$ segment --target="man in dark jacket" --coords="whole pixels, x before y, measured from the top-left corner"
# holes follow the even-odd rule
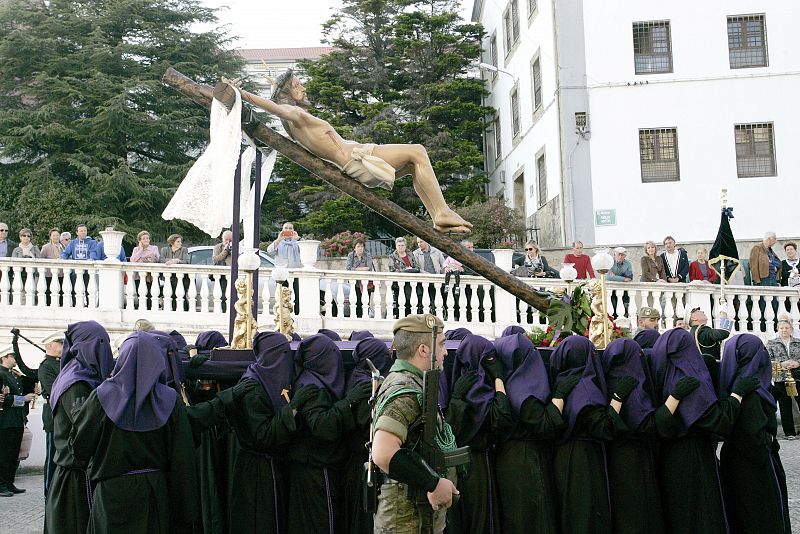
[[[0,390],[4,399],[0,405],[0,459],[0,497],[9,497],[26,491],[15,486],[14,481],[25,422],[25,406],[36,398],[34,392],[23,396],[21,386],[17,377],[12,371],[16,364],[16,359],[13,352],[9,351],[7,353],[0,355]]]
[[[689,265],[688,254],[684,248],[676,248],[676,240],[671,236],[666,236],[663,242],[666,249],[661,253],[661,257],[664,262],[668,283],[688,282]]]

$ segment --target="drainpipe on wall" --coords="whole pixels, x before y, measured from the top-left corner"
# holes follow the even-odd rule
[[[565,198],[568,192],[570,195],[570,209],[574,210],[572,204],[571,183],[565,184],[565,179],[569,180],[565,167],[565,161],[566,157],[565,148],[565,126],[562,115],[562,93],[560,71],[559,38],[557,14],[557,0],[552,0],[552,17],[554,48],[557,109],[559,120],[559,143],[561,176],[560,207],[562,218],[561,230],[562,238],[562,246],[567,246],[567,221],[566,202]],[[574,227],[574,213],[572,210],[569,215],[570,224]]]

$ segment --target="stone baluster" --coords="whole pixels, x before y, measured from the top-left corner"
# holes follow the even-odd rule
[[[49,285],[50,297],[50,302],[49,307],[56,308],[60,307],[59,301],[60,297],[61,285],[59,281],[59,277],[56,270],[53,270],[53,275],[50,279]]]
[[[335,301],[337,305],[337,317],[340,318],[344,317],[345,303],[345,287],[344,287],[347,282],[344,278],[337,278],[337,283],[336,290]]]
[[[86,295],[87,307],[93,309],[97,309],[97,296],[98,292],[97,281],[97,270],[94,266],[87,269],[88,277],[88,283],[86,289]]]
[[[38,277],[36,275],[36,267],[30,263],[23,266],[23,272],[26,272],[24,287],[25,299],[25,305],[31,307],[35,306],[36,300],[36,282]]]
[[[136,297],[135,288],[135,284],[134,280],[135,272],[131,267],[130,269],[126,269],[125,274],[127,278],[127,282],[125,285],[125,305],[126,309],[131,310],[135,309],[135,301]]]
[[[3,264],[0,267],[0,304],[4,305],[8,305],[10,301],[9,296],[11,285],[9,281],[10,270],[8,264]]]
[[[197,275],[190,275],[190,279],[186,296],[188,307],[188,313],[195,314],[198,312],[198,279],[201,286],[207,287],[207,279],[205,274],[199,274]],[[208,301],[207,297],[208,291],[206,288],[206,296],[200,295],[200,307],[202,311],[204,305],[207,312],[208,305]]]
[[[137,273],[139,282],[137,292],[138,297],[137,302],[137,310],[143,310],[147,309],[147,284],[146,280],[147,272],[143,270],[138,270]]]
[[[382,319],[388,315],[385,311],[383,291],[391,292],[388,284],[384,284],[381,280],[374,280],[374,287],[372,307],[374,318],[378,319]]]
[[[222,275],[216,275],[212,289],[213,305],[213,312],[218,314],[223,312],[222,307],[222,299],[223,295],[222,282]],[[230,286],[236,281],[231,279],[229,274],[226,275],[227,283],[225,290],[226,297],[230,295]],[[208,289],[207,283],[203,289],[206,293]]]
[[[23,304],[22,296],[23,292],[22,275],[22,267],[18,265],[13,265],[13,270],[12,301],[15,306],[19,306]]]
[[[86,304],[85,300],[86,296],[86,284],[84,278],[86,271],[82,261],[81,266],[75,269],[75,281],[74,285],[75,301],[75,308],[85,308]]]

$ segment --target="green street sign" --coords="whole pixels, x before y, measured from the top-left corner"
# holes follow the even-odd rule
[[[616,226],[616,209],[604,209],[602,210],[595,210],[595,226]]]

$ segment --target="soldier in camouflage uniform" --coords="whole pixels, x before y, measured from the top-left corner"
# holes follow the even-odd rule
[[[374,533],[379,534],[417,534],[419,530],[419,517],[415,503],[406,496],[409,485],[425,488],[428,500],[434,511],[433,522],[434,532],[439,533],[445,529],[446,513],[458,492],[452,481],[439,475],[414,450],[420,438],[421,426],[415,425],[421,414],[420,400],[423,387],[423,372],[431,366],[431,334],[433,325],[438,323],[440,331],[443,325],[441,320],[432,315],[409,315],[394,324],[394,347],[397,352],[397,359],[378,392],[375,429],[372,452],[375,464],[388,476],[380,488],[377,511],[374,522]],[[441,367],[446,351],[444,347],[444,336],[440,333],[437,337],[435,350],[437,366]]]

